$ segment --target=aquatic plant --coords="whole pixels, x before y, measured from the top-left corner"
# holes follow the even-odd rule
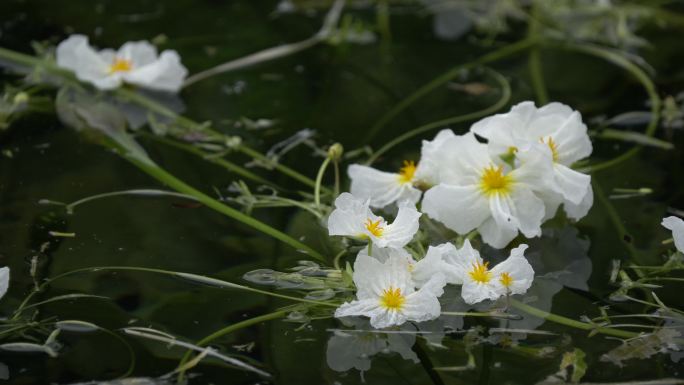
[[[305,327],[315,320],[337,318],[345,329],[335,329],[326,349],[333,370],[370,369],[370,356],[391,352],[423,365],[431,380],[440,385],[443,373],[472,370],[476,365],[473,348],[482,345],[510,348],[529,356],[559,358],[558,370],[541,380],[580,382],[587,370],[587,356],[572,340],[548,346],[522,344],[528,338],[555,336],[555,331],[538,330],[545,320],[580,331],[621,339],[599,359],[619,366],[628,360],[666,353],[675,355],[681,346],[682,309],[663,303],[654,290],[683,280],[671,273],[683,269],[684,220],[666,217],[662,225],[672,231],[675,248],[661,264],[641,264],[639,250],[627,243],[631,260],[614,264],[610,282],[617,287],[608,300],[643,307],[620,310],[597,305],[590,315],[566,317],[551,311],[552,298],[564,287],[585,291],[592,266],[575,224],[587,215],[597,198],[620,235],[627,234],[610,201],[591,176],[632,159],[644,147],[673,148],[668,141],[655,137],[661,113],[670,117],[668,128],[678,119],[675,106],[663,111],[658,91],[639,57],[614,47],[640,47],[632,19],[647,20],[647,13],[624,7],[594,9],[592,2],[574,1],[592,14],[575,30],[565,7],[554,8],[538,2],[507,1],[490,6],[459,1],[456,8],[492,37],[507,31],[510,18],[530,24],[526,38],[489,51],[475,60],[457,64],[399,101],[364,132],[363,145],[386,133],[388,125],[428,94],[456,79],[480,76],[489,83],[459,88],[475,93],[494,87],[500,98],[486,108],[434,121],[388,137],[376,150],[346,150],[337,142],[324,147],[315,143],[312,131],[304,130],[263,152],[214,121],[198,122],[182,115],[170,95],[212,76],[287,56],[324,43],[339,48],[346,44],[374,42],[355,20],[341,18],[343,1],[335,1],[319,31],[308,40],[267,49],[188,76],[176,50],[160,53],[148,42],[125,42],[119,51],[94,51],[85,35],[71,35],[54,49],[33,56],[0,48],[0,59],[19,75],[16,89],[7,88],[0,104],[3,129],[10,129],[22,112],[51,101],[61,122],[131,163],[135,167],[168,188],[111,191],[65,203],[47,199],[40,202],[70,215],[89,202],[119,196],[178,199],[205,207],[287,245],[303,260],[284,268],[259,266],[242,277],[251,284],[273,287],[273,291],[198,274],[137,266],[87,266],[50,277],[41,274],[37,257],[31,261],[31,289],[0,324],[0,349],[11,352],[30,352],[55,357],[61,354],[63,334],[103,333],[128,350],[130,361],[120,377],[129,378],[135,371],[135,357],[129,339],[133,338],[176,348],[178,366],[153,382],[184,381],[189,373],[207,357],[268,380],[273,375],[247,357],[229,355],[211,346],[223,336],[277,318]],[[40,307],[59,301],[108,300],[92,293],[73,293],[40,298],[55,283],[77,275],[124,271],[173,277],[191,284],[270,297],[291,303],[266,314],[236,321],[196,341],[149,327],[127,326],[111,329],[86,320],[42,318]],[[609,129],[622,119],[605,119],[601,130],[590,130],[575,107],[549,100],[538,51],[548,49],[579,53],[601,59],[627,71],[646,91],[650,104],[643,133]],[[147,148],[149,141],[178,149],[231,172],[239,178],[228,189],[206,192],[183,181]],[[528,52],[530,79],[536,101],[523,101],[500,113],[510,101],[512,86],[504,75],[484,66]],[[313,230],[305,237],[254,214],[262,208],[290,208],[302,213]],[[302,144],[312,148],[321,165],[313,178],[284,164],[286,152]],[[592,139],[633,143],[633,147],[609,159],[592,158]],[[423,140],[419,159],[387,157],[400,143],[416,137]],[[377,2],[377,31],[382,43],[391,38],[387,1]],[[463,362],[454,359],[447,365],[435,365],[425,347],[463,352]],[[611,47],[586,43],[596,30],[605,31]],[[282,187],[270,176],[278,173],[298,184],[302,191]],[[0,268],[0,298],[8,290],[9,268]],[[257,130],[275,123],[244,118],[239,123]],[[372,167],[378,161],[396,165],[394,173]],[[648,189],[617,191],[627,197],[651,193]],[[62,239],[75,236],[69,231],[52,231],[51,236]],[[446,127],[473,121],[467,132]],[[333,183],[324,183],[331,164],[334,172]],[[239,155],[263,171],[240,164]],[[580,253],[566,258],[560,255],[567,248]],[[344,165],[351,184],[345,193]],[[431,140],[427,132],[442,129]],[[594,14],[610,13],[608,21]]]

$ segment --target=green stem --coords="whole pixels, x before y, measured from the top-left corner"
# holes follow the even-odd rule
[[[331,160],[330,156],[327,156],[319,168],[315,182],[314,193],[314,200],[316,208],[320,211],[320,193],[322,181],[323,176],[325,171]]]
[[[624,69],[634,76],[637,81],[642,84],[648,95],[650,102],[650,107],[651,119],[645,130],[644,135],[650,137],[654,135],[657,129],[661,111],[661,100],[653,82],[645,72],[641,68],[619,53],[598,46],[575,44],[549,44],[547,48],[559,48],[588,54],[603,59],[616,65]],[[636,146],[616,157],[607,161],[589,166],[579,170],[585,172],[592,173],[610,168],[627,160],[638,154],[642,148],[641,144]]]
[[[146,138],[181,150],[195,155],[205,160],[215,164],[233,173],[251,180],[255,182],[274,187],[280,187],[242,167],[220,157],[214,156],[203,151],[199,148],[191,144],[184,143],[164,137],[155,135],[148,133],[141,133]]]
[[[534,316],[556,323],[583,330],[592,331],[607,335],[623,338],[631,338],[638,337],[639,333],[621,330],[617,330],[598,326],[588,323],[582,322],[544,311],[523,303],[515,299],[511,299],[511,305],[516,308],[530,315]]]
[[[530,74],[531,84],[536,96],[536,100],[539,105],[544,105],[548,103],[549,99],[543,75],[540,51],[539,47],[535,46],[530,49],[528,56],[528,67]],[[533,1],[528,27],[528,38],[534,39],[538,36],[540,24],[538,20],[538,6],[536,5],[536,1]]]
[[[398,144],[404,141],[434,129],[448,125],[476,119],[492,114],[505,106],[509,102],[511,95],[511,89],[509,83],[504,76],[493,70],[487,69],[500,85],[501,92],[501,96],[497,102],[487,108],[477,111],[440,120],[423,125],[398,136],[384,145],[377,151],[373,153],[366,163],[369,165],[376,161],[382,155]]]
[[[230,325],[215,332],[203,338],[194,345],[199,346],[205,346],[209,343],[221,337],[236,331],[253,325],[272,320],[285,317],[288,312],[284,310],[277,311],[260,316],[255,317]],[[188,350],[182,358],[178,366],[179,367],[183,367],[190,358],[192,351]],[[183,383],[183,379],[185,374],[185,369],[178,372],[178,383]]]
[[[224,135],[204,125],[199,124],[189,119],[179,115],[162,105],[133,90],[123,87],[121,87],[111,92],[111,93],[122,99],[130,101],[158,114],[174,120],[181,126],[192,130],[204,132],[217,138],[222,138]],[[5,59],[14,63],[35,68],[40,68],[50,73],[64,78],[71,81],[75,81],[76,79],[73,73],[69,71],[59,67],[53,62],[17,52],[0,47],[0,59]],[[290,168],[273,161],[257,151],[254,150],[244,144],[237,145],[237,150],[251,157],[273,166],[278,171],[310,187],[314,187],[314,181]]]
[[[369,130],[362,142],[367,143],[371,141],[384,126],[398,115],[405,109],[443,84],[455,78],[465,70],[499,60],[517,53],[538,44],[535,40],[525,39],[515,43],[507,45],[502,48],[488,54],[486,54],[475,60],[467,63],[456,65],[446,72],[430,81],[403,100],[380,118]]]
[[[307,254],[323,262],[327,261],[321,254],[307,245],[276,229],[231,207],[224,204],[196,189],[188,185],[160,167],[143,162],[133,157],[126,157],[130,162],[149,175],[177,191],[184,194],[190,195],[208,207],[212,209],[247,225],[287,244],[294,248]]]

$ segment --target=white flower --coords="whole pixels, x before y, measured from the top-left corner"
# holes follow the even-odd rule
[[[0,300],[5,295],[9,287],[10,271],[9,267],[3,267],[1,268],[0,269]]]
[[[447,155],[444,146],[450,139],[456,136],[451,129],[444,129],[439,132],[432,141],[422,140],[421,157],[415,173],[415,179],[418,183],[426,185],[430,187],[440,183],[440,170],[446,164],[445,156]]]
[[[370,167],[356,164],[352,165],[348,168],[348,174],[351,180],[351,194],[357,197],[365,199],[370,199],[370,206],[375,207],[382,208],[392,203],[407,200],[414,204],[420,199],[422,192],[413,186],[416,169],[415,163],[411,161],[405,161],[403,166],[398,173],[383,172]]]
[[[546,184],[551,169],[550,152],[543,146],[531,147],[527,152],[527,156],[514,171],[499,159],[490,157],[486,145],[478,142],[471,132],[448,140],[443,146],[448,162],[440,171],[441,183],[426,192],[422,204],[422,211],[432,218],[439,221],[460,234],[465,234],[476,228],[486,243],[497,248],[504,248],[521,231],[527,238],[541,235],[541,224],[545,214],[545,203],[536,195],[550,189]]]
[[[455,284],[461,284],[462,282],[458,271],[453,268],[450,264],[445,261],[450,258],[459,259],[460,251],[455,248],[451,243],[445,243],[438,246],[430,246],[424,258],[416,261],[410,253],[404,248],[380,248],[372,245],[372,257],[383,263],[392,258],[399,258],[408,261],[407,267],[415,286],[419,288],[426,284],[434,276],[438,274],[444,274],[446,283]],[[357,253],[357,259],[369,257],[367,248],[363,248]]]
[[[450,259],[449,263],[461,278],[462,284],[461,294],[465,302],[469,304],[477,303],[487,299],[494,300],[504,295],[519,294],[524,294],[530,287],[534,278],[534,270],[524,256],[524,251],[529,247],[523,244],[511,250],[510,256],[504,261],[489,269],[488,262],[484,262],[478,251],[472,248],[467,239],[458,259]]]
[[[395,325],[400,325],[407,321],[419,322],[434,319],[440,316],[441,309],[438,297],[442,295],[445,283],[443,275],[437,274],[416,292],[409,270],[409,263],[406,258],[391,256],[383,263],[374,258],[366,256],[358,256],[354,265],[353,279],[357,289],[357,300],[343,304],[335,311],[335,317],[358,316],[366,316],[370,318],[371,325],[376,328],[383,328]]]
[[[97,51],[89,45],[87,37],[82,35],[72,35],[58,45],[56,52],[56,59],[59,66],[73,71],[78,79],[91,83],[101,90],[110,90],[119,87],[123,82],[154,90],[174,92],[178,92],[188,71],[180,62],[179,54],[172,50],[165,50],[159,56],[155,47],[146,41],[132,42],[127,42],[117,51],[110,49]]]
[[[409,243],[417,231],[419,226],[418,220],[421,215],[409,201],[399,202],[397,215],[394,222],[389,225],[384,218],[374,215],[369,207],[369,200],[362,200],[349,193],[342,193],[335,201],[336,208],[330,215],[328,221],[329,235],[339,235],[371,240],[373,244],[381,248],[388,247],[400,248]]]
[[[554,216],[558,206],[562,203],[569,217],[579,219],[586,215],[593,203],[593,194],[590,176],[570,169],[572,164],[589,156],[592,151],[592,145],[587,132],[587,127],[582,121],[580,113],[561,103],[550,103],[538,109],[533,103],[528,101],[513,106],[510,112],[496,115],[480,120],[471,127],[471,131],[488,140],[490,153],[494,156],[509,154],[524,158],[527,151],[531,146],[542,143],[549,147],[552,155],[554,194],[541,194],[547,205],[547,217]]]
[[[684,220],[677,217],[671,216],[663,219],[661,224],[666,228],[672,231],[673,236],[676,249],[680,252],[684,254]]]

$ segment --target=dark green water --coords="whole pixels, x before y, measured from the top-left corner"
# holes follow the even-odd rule
[[[118,156],[62,125],[51,111],[25,116],[0,133],[0,147],[6,154],[0,161],[0,264],[13,270],[9,293],[0,304],[1,314],[10,314],[34,286],[29,272],[31,259],[37,255],[39,276],[48,277],[87,266],[137,266],[200,274],[244,284],[243,273],[260,268],[288,269],[303,255],[207,208],[171,198],[116,197],[83,204],[70,216],[61,209],[37,204],[42,199],[69,202],[104,192],[162,186]],[[454,42],[438,38],[433,31],[433,16],[418,4],[404,2],[390,5],[391,39],[365,45],[324,45],[275,61],[213,77],[183,90],[184,115],[239,136],[262,151],[306,127],[315,131],[314,143],[323,147],[337,141],[350,150],[369,145],[375,148],[418,125],[485,108],[501,97],[496,88],[483,95],[469,94],[452,85],[438,88],[396,118],[369,142],[362,142],[370,127],[394,105],[445,70],[522,38],[526,25],[517,20],[488,46],[488,36],[472,31]],[[274,375],[271,381],[208,359],[190,371],[192,384],[352,384],[365,382],[369,384],[534,384],[557,372],[561,353],[578,347],[586,353],[586,382],[612,382],[684,377],[684,360],[666,353],[630,360],[621,368],[600,358],[620,342],[528,316],[504,326],[490,319],[443,320],[459,330],[443,336],[438,321],[414,344],[415,328],[403,328],[409,334],[334,334],[337,328],[369,329],[366,322],[350,326],[331,318],[302,323],[276,320],[243,329],[215,342],[222,352],[249,360]],[[546,225],[547,237],[530,242],[539,264],[550,273],[577,262],[564,279],[539,280],[529,295],[556,313],[574,319],[599,316],[599,306],[609,306],[617,314],[648,312],[644,305],[607,300],[616,287],[608,281],[613,259],[645,265],[662,264],[670,247],[660,243],[671,235],[658,224],[669,208],[684,209],[684,133],[659,127],[656,136],[674,143],[672,151],[649,147],[617,166],[594,174],[596,201],[589,215],[574,226],[557,219]],[[304,39],[317,32],[327,4],[318,4],[311,13],[274,14],[277,2],[256,0],[224,1],[27,1],[3,0],[0,6],[0,46],[30,53],[32,40],[54,45],[71,33],[87,34],[98,47],[117,47],[125,41],[166,37],[160,48],[176,49],[191,73],[275,45]],[[37,298],[44,299],[68,293],[85,293],[109,297],[62,301],[36,307],[38,319],[85,320],[114,331],[127,326],[149,326],[192,342],[226,326],[291,303],[257,294],[211,288],[178,279],[138,272],[90,272],[62,278]],[[594,118],[648,109],[646,93],[628,72],[595,57],[554,49],[541,51],[549,97],[581,110],[591,129]],[[0,352],[0,361],[9,369],[9,384],[41,384],[113,379],[127,370],[131,357],[123,343],[107,333],[60,333],[62,348],[55,359],[45,354]],[[663,97],[684,91],[683,25],[648,22],[638,31],[650,44],[635,51],[652,66],[658,94]],[[153,159],[176,176],[203,191],[230,196],[229,186],[238,177],[194,156],[146,139],[139,139]],[[325,230],[308,214],[292,209],[255,210],[256,217],[322,251],[333,253]],[[184,350],[125,335],[135,354],[134,377],[157,377],[174,370]],[[468,344],[465,330],[478,326],[499,326],[546,331],[554,334],[528,334],[512,348],[496,343]],[[511,82],[513,103],[534,98],[525,53],[491,65]],[[313,179],[322,159],[308,146],[298,146],[280,161]],[[396,168],[403,159],[418,159],[420,137],[391,150],[377,165],[386,169]],[[633,144],[595,139],[592,161],[609,159],[631,148]],[[681,282],[670,282],[656,292],[660,301],[682,310]],[[345,11],[373,28],[376,22],[376,8],[361,5]],[[290,190],[303,186],[278,173],[256,168],[256,173]],[[241,118],[277,120],[273,127],[250,131],[233,123]],[[652,194],[624,199],[607,199],[618,188],[651,188]],[[431,367],[465,366],[470,351],[475,365],[460,371],[432,372]],[[389,348],[365,360],[354,356],[360,349],[381,350],[385,343]],[[494,88],[492,80],[473,72],[459,82],[484,82]],[[49,231],[75,232],[74,238],[51,238]],[[234,153],[228,158],[240,164],[250,160]],[[464,123],[451,126],[459,133],[468,129]],[[640,133],[645,124],[626,127]],[[481,332],[498,342],[496,332]],[[357,369],[370,362],[362,376]],[[3,80],[17,80],[5,73]]]

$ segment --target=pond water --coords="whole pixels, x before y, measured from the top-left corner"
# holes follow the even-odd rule
[[[560,215],[544,224],[542,236],[528,240],[527,256],[537,276],[530,290],[517,301],[583,324],[577,328],[510,307],[504,317],[445,315],[436,320],[376,331],[364,317],[335,319],[330,309],[210,282],[205,277],[315,301],[351,299],[352,292],[326,290],[334,258],[344,246],[328,236],[324,220],[312,214],[314,188],[239,151],[202,147],[208,158],[187,150],[186,142],[149,133],[174,126],[168,122],[141,126],[134,136],[149,158],[177,179],[285,233],[324,255],[325,263],[190,198],[152,194],[115,195],[85,202],[68,209],[44,201],[71,202],[104,193],[143,189],[171,191],[175,189],[83,131],[70,128],[55,112],[55,79],[34,77],[27,109],[4,120],[0,135],[0,265],[11,267],[10,289],[0,304],[0,344],[33,343],[0,350],[0,384],[63,384],[104,381],[114,384],[174,383],[185,348],[177,343],[195,343],[217,331],[266,314],[265,320],[231,331],[209,343],[222,357],[206,357],[186,371],[184,381],[194,384],[530,384],[558,382],[627,383],[664,379],[663,385],[684,377],[683,312],[681,254],[673,254],[672,233],[660,225],[661,219],[684,211],[684,106],[683,2],[562,1],[554,12],[526,1],[447,1],[347,2],[339,23],[348,27],[333,43],[321,43],[283,57],[212,76],[185,87],[178,95],[151,98],[181,115],[235,137],[263,154],[277,154],[279,163],[314,181],[329,146],[339,142],[343,147],[341,191],[348,191],[347,165],[363,162],[382,146],[417,127],[450,118],[382,153],[373,165],[384,170],[398,170],[404,160],[419,160],[421,139],[431,139],[443,127],[464,134],[477,119],[450,119],[501,104],[500,113],[523,100],[560,101],[581,112],[592,137],[594,152],[580,167],[599,165],[639,147],[623,159],[591,170],[594,202],[587,216],[575,223]],[[249,0],[215,1],[72,1],[4,0],[0,6],[0,48],[41,56],[72,33],[87,35],[97,47],[118,47],[126,41],[151,40],[161,49],[175,49],[191,74],[275,46],[307,40],[319,31],[332,2]],[[492,304],[466,306],[452,287],[442,297],[443,312],[488,312]],[[459,65],[513,47],[534,33],[545,44],[525,46],[497,59],[452,72]],[[600,326],[646,334],[631,345],[591,328]],[[22,82],[13,65],[2,73],[5,95],[15,97]],[[124,99],[111,105],[144,121],[154,115]],[[446,72],[450,77],[399,110],[402,101]],[[304,202],[308,210],[280,204],[262,208],[276,189],[278,196]],[[332,207],[333,167],[323,175],[323,207]],[[475,241],[485,259],[500,261],[509,254]],[[222,158],[248,170],[252,178],[216,163]],[[84,270],[55,279],[22,303],[43,281],[80,269]],[[536,73],[529,52],[537,47],[542,70]],[[341,256],[341,266],[353,265],[357,249]],[[289,272],[296,266],[309,267],[289,279],[272,271]],[[254,201],[234,184],[241,180],[256,197]],[[54,351],[37,350],[52,334]],[[629,269],[629,265],[661,266],[660,270]],[[456,239],[454,233],[425,245]],[[642,134],[651,125],[655,139]],[[632,286],[642,275],[653,278]],[[542,77],[541,97],[535,73]],[[663,111],[655,127],[654,114]]]

